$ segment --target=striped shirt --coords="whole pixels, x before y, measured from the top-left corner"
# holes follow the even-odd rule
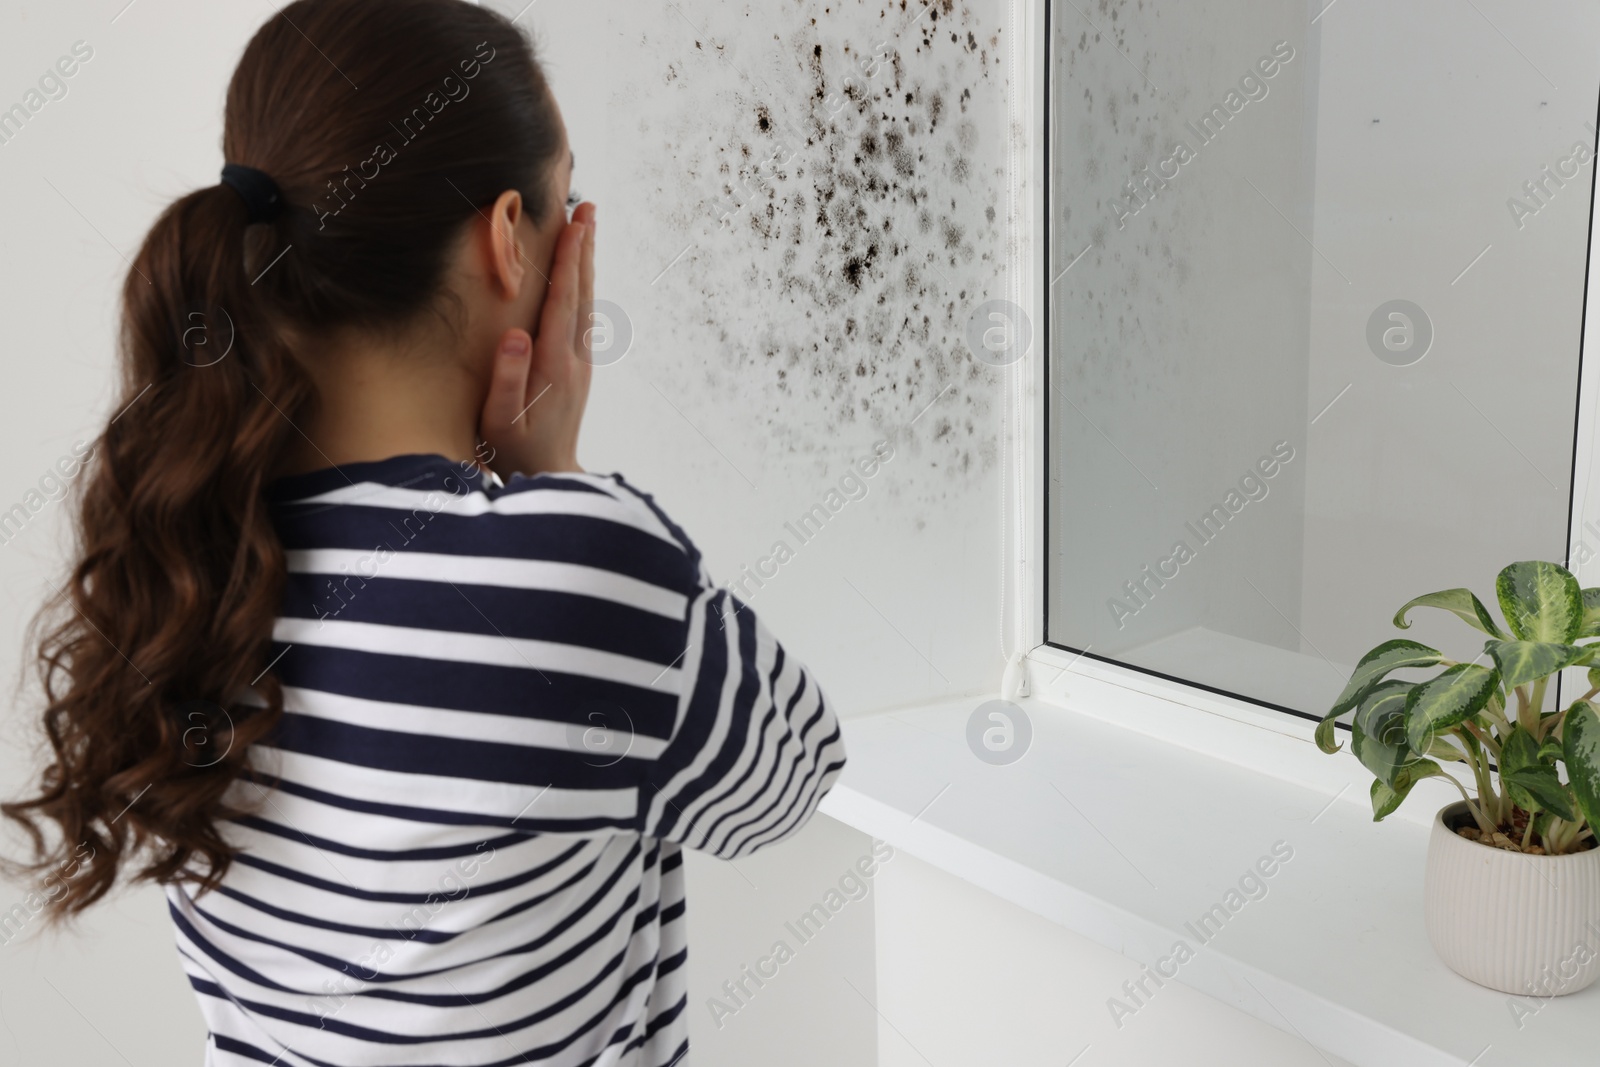
[[[816,685],[744,604],[709,581],[698,551],[648,496],[616,476],[566,474],[496,480],[437,455],[407,455],[278,479],[265,492],[289,562],[285,597],[273,631],[273,671],[283,686],[285,714],[270,739],[250,749],[251,774],[230,786],[229,801],[254,810],[222,825],[240,853],[217,891],[198,895],[186,882],[166,887],[179,950],[209,1029],[207,1065],[551,1065],[555,1067],[683,1067],[688,1061],[683,845],[733,859],[788,836],[804,824],[845,763],[836,719]]]

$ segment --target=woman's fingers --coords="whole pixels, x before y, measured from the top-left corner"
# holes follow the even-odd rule
[[[579,302],[579,273],[584,225],[576,221],[567,224],[559,238],[551,270],[551,288],[540,313],[539,340],[542,346],[553,342],[559,344],[573,337]]]
[[[526,331],[514,328],[503,333],[497,348],[493,364],[491,380],[482,415],[482,423],[485,431],[499,433],[509,429],[527,403],[525,396],[528,388],[532,349],[532,340]]]
[[[588,209],[583,219],[586,225],[579,270],[579,305],[585,315],[592,306],[594,298],[595,222],[596,212],[594,204],[584,204]],[[590,324],[584,323],[585,328]]]
[[[579,320],[576,324],[577,332],[574,343],[575,352],[585,365],[592,365],[591,344],[594,303],[593,291],[594,255],[594,205],[587,203],[581,206],[584,210],[582,217],[585,224],[585,232],[582,244],[579,269]]]

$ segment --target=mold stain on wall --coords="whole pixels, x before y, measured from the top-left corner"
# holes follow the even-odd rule
[[[968,320],[981,302],[1006,295],[1006,94],[1011,70],[1003,4],[908,0],[788,0],[782,3],[692,5],[693,21],[673,4],[628,30],[650,62],[615,98],[639,115],[632,187],[651,190],[651,215],[665,220],[671,237],[642,243],[633,274],[648,279],[686,249],[648,288],[650,328],[670,338],[658,347],[675,362],[649,374],[696,421],[713,418],[747,455],[810,457],[823,469],[841,452],[887,435],[916,460],[914,494],[930,501],[956,492],[994,467],[1003,371],[974,360],[966,341]]]

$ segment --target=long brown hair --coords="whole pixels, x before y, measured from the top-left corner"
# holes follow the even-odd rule
[[[48,872],[64,889],[49,893],[52,919],[76,913],[107,894],[124,868],[135,881],[191,878],[215,888],[235,855],[217,824],[244,811],[228,788],[246,773],[249,746],[269,735],[282,713],[282,692],[270,669],[271,633],[285,581],[285,559],[261,491],[316,397],[291,350],[292,339],[351,329],[391,331],[441,307],[448,252],[465,225],[506,189],[518,189],[535,224],[552,209],[549,183],[562,139],[557,113],[529,41],[506,18],[462,0],[296,0],[263,24],[245,49],[227,92],[223,157],[275,178],[284,207],[275,217],[251,225],[242,195],[222,183],[193,191],[164,210],[136,255],[122,291],[121,395],[89,458],[75,503],[75,558],[69,576],[29,629],[45,700],[43,724],[50,760],[33,795],[0,808],[28,832],[34,856],[7,866],[26,877]]]

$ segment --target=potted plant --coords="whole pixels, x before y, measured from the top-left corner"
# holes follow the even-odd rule
[[[1425,881],[1425,918],[1430,939],[1445,964],[1474,982],[1512,994],[1548,996],[1576,992],[1600,978],[1600,853],[1593,828],[1600,823],[1600,714],[1592,700],[1600,690],[1600,667],[1588,670],[1589,690],[1564,708],[1545,706],[1552,678],[1564,669],[1589,665],[1600,653],[1600,642],[1579,644],[1580,639],[1600,637],[1600,589],[1582,589],[1571,573],[1553,562],[1515,562],[1499,573],[1495,587],[1503,628],[1476,595],[1464,587],[1432,593],[1410,600],[1394,615],[1394,625],[1406,630],[1408,612],[1421,606],[1448,610],[1489,637],[1476,659],[1460,662],[1415,641],[1395,638],[1374,648],[1360,660],[1342,694],[1315,730],[1318,747],[1336,753],[1335,721],[1350,713],[1351,750],[1374,777],[1371,794],[1375,822],[1396,811],[1416,782],[1429,777],[1448,778],[1463,797],[1439,811],[1433,821]],[[1444,668],[1418,681],[1390,677],[1397,670]],[[1450,767],[1471,778],[1472,793]]]

